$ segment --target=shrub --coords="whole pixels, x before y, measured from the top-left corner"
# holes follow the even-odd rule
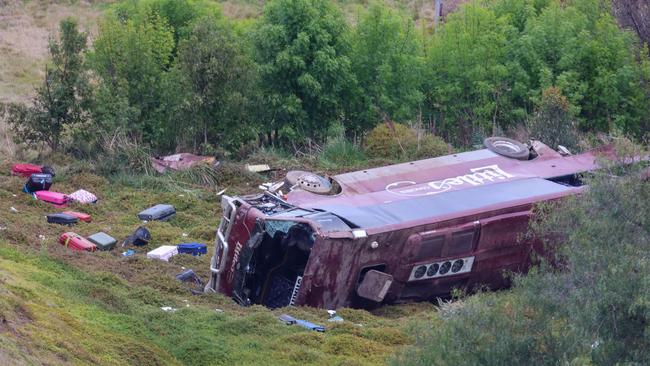
[[[569,107],[569,103],[567,99],[557,87],[549,87],[542,92],[542,97],[534,117],[531,121],[529,128],[531,137],[537,139],[554,148],[559,145],[563,145],[569,148],[575,148],[578,142],[577,134]]]
[[[365,161],[365,156],[362,150],[355,144],[342,137],[338,137],[327,142],[320,157],[322,163],[326,166],[333,168],[348,168],[358,166],[361,162]]]
[[[377,158],[402,159],[414,159],[432,157],[443,155],[450,152],[449,145],[440,137],[428,134],[422,134],[418,139],[418,133],[414,130],[403,124],[387,122],[379,125],[372,130],[367,137],[366,142],[365,149],[369,156]]]

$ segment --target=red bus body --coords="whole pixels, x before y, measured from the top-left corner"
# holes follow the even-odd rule
[[[480,285],[495,289],[507,286],[503,271],[524,271],[530,264],[531,252],[539,248],[536,240],[525,238],[533,204],[576,194],[584,190],[578,175],[598,168],[597,156],[613,154],[611,148],[564,156],[539,142],[533,142],[536,158],[522,161],[505,157],[486,149],[343,174],[332,177],[341,187],[340,194],[320,195],[301,190],[292,190],[285,200],[268,193],[238,197],[223,197],[224,216],[219,227],[211,269],[212,276],[206,288],[231,296],[242,305],[260,304],[274,308],[290,305],[335,309],[342,307],[370,308],[387,303],[428,300],[447,295],[455,288],[473,288]]]

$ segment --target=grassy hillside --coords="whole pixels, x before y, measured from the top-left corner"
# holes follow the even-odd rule
[[[338,312],[346,321],[342,323],[327,323],[327,312],[318,309],[296,308],[271,311],[262,307],[243,308],[221,295],[194,296],[173,277],[184,268],[193,268],[204,281],[207,277],[209,257],[176,256],[168,263],[145,259],[144,253],[160,245],[189,241],[211,242],[219,213],[217,194],[168,178],[126,178],[112,182],[82,171],[89,167],[60,168],[53,188],[66,193],[82,187],[100,196],[99,204],[72,208],[91,213],[94,219],[91,224],[81,223],[70,229],[84,236],[101,230],[122,239],[139,225],[136,213],[154,203],[169,202],[177,208],[178,216],[169,222],[146,223],[154,239],[133,258],[123,258],[119,250],[94,253],[72,253],[56,242],[58,235],[69,228],[47,223],[44,216],[57,210],[20,192],[23,179],[8,176],[9,164],[3,163],[0,170],[0,335],[0,364],[126,364],[149,365],[174,364],[296,364],[322,364],[371,365],[383,363],[390,354],[415,341],[405,333],[410,325],[436,316],[431,304],[405,305],[385,308],[374,314],[359,310],[344,309]],[[322,334],[283,324],[275,317],[284,312],[327,326],[327,332]],[[240,180],[237,187],[230,186],[229,193],[252,189]],[[164,305],[179,309],[173,313],[160,310]]]

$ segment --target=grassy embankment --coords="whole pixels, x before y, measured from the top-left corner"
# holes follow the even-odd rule
[[[327,323],[327,312],[318,309],[296,308],[271,311],[262,307],[241,308],[221,295],[192,296],[173,276],[184,268],[193,268],[203,280],[207,278],[209,257],[176,256],[168,263],[145,259],[144,252],[160,245],[189,241],[211,242],[219,214],[218,199],[215,192],[180,182],[183,177],[122,177],[110,182],[101,176],[80,172],[90,167],[60,167],[53,188],[64,193],[84,187],[101,197],[97,205],[71,207],[94,215],[93,223],[79,223],[71,229],[85,236],[102,230],[121,239],[141,224],[135,215],[138,211],[158,202],[169,202],[177,208],[178,216],[169,222],[151,222],[146,224],[153,236],[153,242],[132,258],[120,257],[121,250],[93,253],[72,253],[56,242],[58,235],[69,228],[46,223],[44,215],[58,210],[19,192],[24,179],[8,176],[9,164],[5,160],[0,166],[0,326],[0,363],[5,364],[202,364],[381,364],[398,349],[413,342],[407,331],[412,324],[436,317],[432,304],[404,305],[384,308],[373,314],[359,310],[343,309],[338,313],[347,321],[337,324]],[[327,332],[322,334],[282,324],[275,317],[284,312],[328,326]],[[265,178],[230,173],[227,184],[231,193],[254,190],[255,184]],[[163,305],[180,309],[173,313],[160,310]]]

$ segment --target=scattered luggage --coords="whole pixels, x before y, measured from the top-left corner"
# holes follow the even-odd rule
[[[279,316],[279,319],[284,322],[288,325],[292,325],[295,324],[314,331],[323,332],[325,331],[325,327],[320,325],[317,325],[313,323],[304,320],[298,319],[297,319],[287,314],[283,314]]]
[[[68,196],[62,193],[50,191],[41,190],[34,193],[36,199],[46,202],[58,207],[66,207],[66,205],[69,200]]]
[[[11,175],[17,176],[21,176],[27,178],[29,178],[33,174],[38,173],[42,173],[42,167],[34,164],[14,164],[11,169]]]
[[[77,217],[63,213],[56,213],[54,214],[49,214],[45,217],[47,217],[47,222],[50,223],[58,224],[63,225],[72,225],[77,223],[78,219]]]
[[[37,191],[48,191],[52,184],[52,175],[48,174],[38,173],[33,173],[28,179],[24,185],[23,192],[27,193],[32,194]]]
[[[168,262],[170,258],[178,253],[177,246],[161,246],[147,253],[147,258],[156,259],[163,261]]]
[[[180,254],[191,254],[194,256],[198,256],[202,255],[207,254],[207,246],[206,244],[198,243],[182,243],[177,245],[179,255]]]
[[[45,165],[41,167],[41,172],[44,174],[49,174],[53,177],[55,177],[56,176],[55,171],[52,167]]]
[[[88,236],[87,239],[96,245],[98,250],[103,251],[107,251],[113,249],[117,243],[116,239],[103,232],[101,232]]]
[[[91,242],[85,238],[73,232],[67,232],[62,234],[59,238],[59,242],[63,245],[73,250],[80,251],[89,251],[93,252],[97,249],[96,245]]]
[[[67,196],[69,196],[71,200],[84,204],[95,203],[98,199],[95,195],[90,192],[86,191],[87,190],[80,189]]]
[[[198,277],[192,269],[188,269],[180,273],[175,276],[177,280],[189,284],[191,293],[195,295],[203,294],[203,282]]]
[[[137,228],[133,234],[126,238],[122,245],[122,246],[133,245],[138,246],[142,246],[146,245],[150,242],[152,238],[149,230],[142,226]]]
[[[175,216],[176,212],[175,208],[171,205],[167,204],[158,204],[143,211],[138,214],[138,218],[144,221],[152,221],[156,220],[161,221],[166,221],[170,219]]]
[[[81,221],[89,223],[93,220],[92,219],[91,215],[79,212],[73,211],[65,211],[62,213],[67,214],[73,216],[77,218]]]

